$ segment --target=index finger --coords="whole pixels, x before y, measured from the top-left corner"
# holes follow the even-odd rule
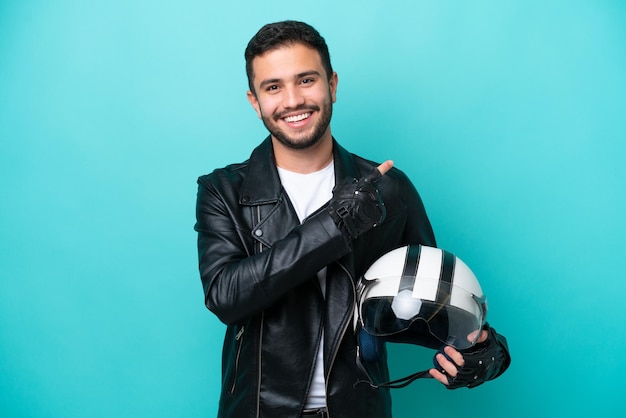
[[[391,160],[386,160],[386,161],[379,165],[377,168],[381,175],[383,175],[387,172],[394,166],[394,162]]]
[[[450,346],[445,346],[444,351],[452,362],[454,362],[456,366],[461,367],[463,367],[465,362],[462,354],[457,350]]]

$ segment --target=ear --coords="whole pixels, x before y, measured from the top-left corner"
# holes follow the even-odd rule
[[[333,103],[337,102],[336,101],[336,96],[338,81],[338,76],[336,72],[333,72],[333,73],[329,81],[329,88],[331,96],[332,102]]]
[[[262,119],[262,114],[260,109],[260,105],[256,96],[252,91],[248,90],[247,93],[247,98],[249,102],[255,110],[259,119]]]

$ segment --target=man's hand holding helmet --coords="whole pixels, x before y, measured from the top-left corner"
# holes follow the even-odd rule
[[[506,339],[486,324],[476,344],[466,349],[460,351],[451,346],[446,346],[439,350],[434,359],[435,368],[429,370],[430,375],[445,385],[449,389],[464,387],[472,388],[497,377],[507,369],[510,362],[509,351],[503,348],[507,346]],[[473,340],[476,336],[469,335],[468,340]]]
[[[364,371],[370,380],[362,380],[375,387],[401,388],[422,377],[433,377],[451,389],[462,387],[474,387],[499,376],[508,368],[511,360],[506,339],[486,323],[487,307],[486,298],[476,277],[466,264],[452,253],[438,248],[421,245],[409,245],[392,250],[380,257],[362,276],[357,289],[357,307],[355,311],[354,326],[358,336],[359,354]],[[385,343],[408,343],[436,349],[441,346],[433,361],[436,368],[419,371],[400,379],[382,382],[375,379],[365,366],[379,360]]]

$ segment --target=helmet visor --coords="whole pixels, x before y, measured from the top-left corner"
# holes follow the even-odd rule
[[[483,298],[478,298],[472,294],[460,288],[452,286],[450,294],[444,296],[438,301],[429,300],[416,297],[408,290],[403,290],[395,296],[379,296],[367,297],[367,289],[365,289],[364,298],[360,310],[360,316],[363,327],[369,334],[386,338],[391,341],[405,342],[423,345],[424,337],[429,334],[442,344],[451,345],[458,349],[468,348],[475,344],[480,335],[485,320],[486,304]]]

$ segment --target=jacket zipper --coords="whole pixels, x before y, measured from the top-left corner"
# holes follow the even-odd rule
[[[256,207],[257,211],[257,226],[261,221],[261,213],[260,206],[258,206]],[[263,246],[262,242],[259,241],[258,244],[258,253],[261,253],[263,250]]]
[[[260,417],[260,398],[261,390],[260,392],[261,380],[261,375],[262,369],[261,370],[262,359],[261,357],[262,349],[263,331],[264,321],[264,311],[261,315],[259,336],[258,363],[258,370],[257,393],[256,413],[256,417]]]
[[[258,369],[257,373],[258,377],[257,386],[256,409],[256,413],[255,416],[258,418],[260,415],[260,398],[261,374],[262,370],[261,368],[262,360],[261,356],[262,350],[263,332],[264,320],[264,312],[262,312],[261,315],[259,330],[258,359]],[[257,206],[257,225],[261,220],[261,213],[260,206]],[[260,242],[258,242],[258,253],[261,253],[263,250],[263,244]]]
[[[239,364],[240,356],[243,343],[243,337],[242,339],[244,333],[245,327],[242,325],[241,329],[237,333],[235,336],[235,340],[237,341],[237,351],[235,361],[235,368],[233,377],[233,382],[230,391],[231,395],[234,391],[236,386]]]
[[[356,289],[355,288],[352,276],[348,270],[341,262],[337,261],[337,263],[348,276],[349,277],[353,292],[352,293],[353,299],[352,308],[350,313],[350,317],[354,317],[354,309]],[[329,377],[333,367],[339,348],[341,344],[340,343],[334,351],[332,355],[328,376],[325,377],[326,394],[328,392],[328,387]],[[342,341],[350,324],[353,322],[350,319],[345,322],[339,341]],[[332,417],[331,416],[330,410],[328,407],[328,401],[327,404],[327,410],[328,418]]]

